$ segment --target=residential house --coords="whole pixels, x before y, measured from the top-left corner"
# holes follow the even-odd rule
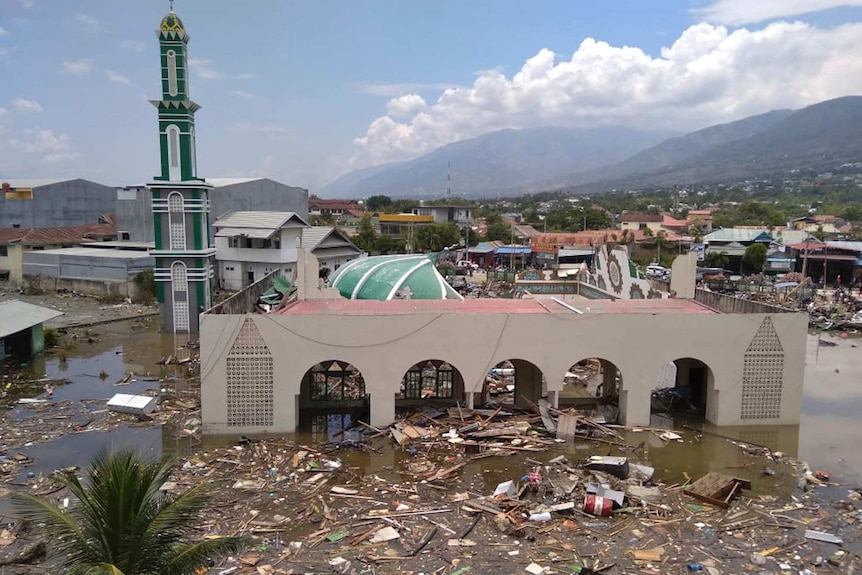
[[[699,209],[689,210],[686,217],[686,221],[689,227],[696,225],[700,226],[703,229],[704,233],[711,233],[713,230],[713,221],[712,208],[708,208],[704,209]]]
[[[363,256],[364,252],[355,245],[346,234],[335,227],[323,226],[313,226],[302,229],[300,242],[300,246],[311,252],[317,259],[321,268],[326,268],[331,271],[335,271],[348,262]]]
[[[412,208],[412,214],[420,216],[432,216],[434,223],[445,223],[450,222],[459,227],[469,225],[472,221],[472,208],[464,206],[420,206]]]
[[[21,285],[24,277],[24,254],[30,251],[41,251],[59,248],[68,248],[95,241],[116,239],[116,222],[112,215],[104,215],[99,218],[99,223],[75,226],[46,228],[0,228],[0,281],[8,282],[15,287]]]
[[[839,234],[847,222],[837,216],[829,215],[808,214],[808,215],[792,220],[788,223],[788,228],[813,233],[818,232],[822,232],[829,235]]]
[[[722,228],[714,231],[704,236],[705,252],[706,257],[713,253],[724,253],[728,258],[728,268],[742,271],[742,259],[748,247],[756,243],[763,244],[769,252],[774,240],[771,234],[767,230],[756,228]]]
[[[661,230],[664,217],[660,214],[636,213],[630,212],[626,212],[620,215],[620,229],[632,231],[649,229],[655,232]]]
[[[356,200],[309,198],[308,205],[309,216],[331,215],[336,219],[340,219],[345,216],[357,218],[361,217],[365,212],[365,206]]]
[[[305,220],[294,212],[242,211],[229,214],[214,223],[217,270],[220,288],[231,290],[240,290],[276,270],[287,276],[293,276],[297,259],[297,248],[301,243],[302,230],[310,226]]]

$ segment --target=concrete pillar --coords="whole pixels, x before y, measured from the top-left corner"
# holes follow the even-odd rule
[[[381,391],[370,395],[370,413],[371,425],[378,427],[384,427],[389,425],[395,420],[395,396],[394,392],[389,392]]]
[[[525,397],[536,404],[541,397],[542,387],[542,373],[536,366],[529,362],[524,360],[511,360],[515,370],[515,395],[514,404],[519,407],[528,407],[528,405],[524,400]]]
[[[475,401],[475,394],[472,392],[467,392],[465,395],[466,407],[471,410],[474,409]]]
[[[624,424],[630,426],[647,426],[650,422],[652,386],[648,374],[633,374],[624,380],[622,389],[620,393],[620,415]]]
[[[559,391],[554,391],[548,390],[547,395],[547,399],[550,404],[555,408],[559,408]]]

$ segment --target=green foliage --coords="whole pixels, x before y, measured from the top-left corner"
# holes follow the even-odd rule
[[[136,274],[133,280],[138,290],[138,299],[144,303],[150,303],[156,299],[156,284],[154,275],[154,271],[151,267]]]
[[[454,244],[458,244],[463,239],[460,231],[452,222],[448,222],[440,224],[437,223],[415,228],[415,248],[421,251],[427,251],[436,252]]]
[[[46,327],[43,331],[44,345],[48,348],[52,348],[57,347],[60,341],[60,335],[56,328]]]
[[[405,244],[403,240],[398,240],[387,234],[382,234],[375,239],[375,251],[382,254],[403,253],[405,248]]]
[[[567,202],[560,202],[557,206],[550,210],[546,216],[547,225],[549,230],[567,232],[574,232],[592,229],[606,229],[611,227],[611,220],[605,211],[592,207],[576,207]]]
[[[377,237],[373,227],[370,213],[364,213],[360,220],[359,229],[358,234],[352,239],[354,244],[362,250],[369,252],[374,252]]]
[[[486,217],[486,221],[487,229],[485,235],[486,241],[503,241],[507,243],[510,243],[512,236],[512,230],[510,226],[502,220],[499,214],[493,214]]]
[[[714,223],[717,227],[752,226],[774,226],[785,225],[788,217],[785,211],[769,204],[752,200],[748,200],[737,206],[727,206],[723,208],[714,215]]]
[[[450,262],[444,262],[437,265],[437,269],[439,273],[445,277],[448,276],[455,276],[455,268]]]
[[[162,487],[170,476],[171,467],[168,463],[146,462],[133,450],[110,451],[102,450],[94,457],[83,484],[73,471],[58,471],[58,479],[78,501],[67,513],[54,502],[23,493],[13,495],[13,500],[20,514],[41,529],[51,542],[49,550],[68,575],[90,575],[104,573],[118,573],[122,575],[193,575],[208,559],[238,552],[245,545],[242,539],[231,537],[210,539],[197,543],[188,543],[197,533],[200,516],[208,501],[204,484],[177,496],[163,494]]]
[[[392,205],[392,200],[389,196],[383,195],[375,195],[369,197],[365,202],[366,210],[373,212],[378,212]]]
[[[336,220],[335,216],[329,212],[318,214],[309,216],[309,223],[314,226],[330,226],[334,224]]]
[[[729,262],[729,257],[725,251],[721,251],[717,252],[710,252],[706,254],[704,262],[707,267],[722,268],[726,268]]]
[[[761,243],[753,243],[746,248],[743,257],[743,263],[750,269],[760,273],[763,269],[767,256],[767,249],[765,245]]]

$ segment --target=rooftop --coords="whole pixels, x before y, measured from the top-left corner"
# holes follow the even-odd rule
[[[96,247],[91,247],[93,244],[89,244],[90,247],[80,247],[58,248],[33,253],[45,254],[68,255],[93,257],[102,258],[111,258],[115,259],[119,258],[132,259],[154,259],[148,252],[144,250],[104,249]]]
[[[534,299],[506,299],[490,298],[458,300],[391,300],[387,301],[338,299],[334,300],[312,300],[300,301],[273,313],[281,315],[341,315],[374,316],[423,314],[559,314],[575,316],[579,314],[547,297]],[[579,310],[585,315],[602,314],[661,314],[682,313],[711,314],[716,312],[692,300],[673,299],[623,300],[567,300],[566,304]]]
[[[18,300],[11,300],[0,303],[0,338],[4,338],[59,316],[64,314],[52,309],[34,305]]]
[[[109,223],[102,223],[77,226],[46,228],[0,228],[0,245],[16,244],[25,245],[41,245],[81,243],[87,241],[91,241],[95,238],[102,237],[111,237],[116,235],[116,226],[113,216],[108,216]]]
[[[745,228],[738,227],[734,228],[722,228],[704,236],[703,241],[707,243],[714,241],[730,241],[745,242],[764,241],[771,242],[773,238],[766,230],[759,228]]]
[[[236,229],[240,231],[247,230],[264,230],[273,232],[284,227],[307,227],[309,224],[294,212],[256,211],[238,211],[232,212],[216,221],[212,226],[221,230],[225,228]],[[219,235],[227,235],[220,231]],[[244,235],[240,233],[230,235]],[[249,232],[247,235],[252,236]]]

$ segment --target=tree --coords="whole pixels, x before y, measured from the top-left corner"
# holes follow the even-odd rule
[[[386,234],[382,234],[375,239],[374,246],[374,251],[382,254],[401,253],[404,251],[404,240],[397,240],[390,235]]]
[[[722,251],[716,252],[711,250],[705,257],[705,263],[707,267],[721,268],[725,268],[729,262],[729,258],[726,251]]]
[[[692,237],[695,243],[700,243],[703,241],[703,237],[705,233],[705,228],[701,225],[696,223],[690,226],[689,233]]]
[[[73,471],[59,471],[59,479],[78,500],[67,513],[54,503],[28,494],[14,494],[13,498],[20,514],[38,525],[50,538],[50,550],[68,575],[192,575],[211,558],[236,553],[244,546],[244,540],[236,537],[221,537],[194,543],[187,542],[197,529],[200,515],[208,501],[204,483],[177,496],[166,495],[161,489],[171,474],[171,465],[165,462],[146,462],[133,450],[108,451],[102,449],[92,461],[83,485]]]
[[[368,252],[374,251],[377,237],[372,225],[371,215],[368,213],[364,213],[360,220],[359,229],[358,233],[353,239],[353,243],[362,250]]]
[[[392,200],[389,196],[383,195],[375,195],[368,198],[365,203],[366,209],[372,212],[378,212],[392,205]]]
[[[462,240],[461,233],[453,223],[448,222],[441,224],[432,224],[425,226],[421,226],[416,229],[415,240],[415,247],[420,250],[435,252],[440,251],[449,246],[458,243]]]
[[[486,241],[503,241],[509,244],[512,234],[511,227],[503,221],[501,217],[497,214],[487,216],[486,223],[487,227],[485,237]]]
[[[325,213],[311,215],[309,218],[309,223],[314,226],[322,226],[331,225],[335,222],[335,218],[331,212],[323,212]]]
[[[743,261],[746,266],[758,273],[762,272],[767,256],[767,249],[765,245],[761,243],[753,243],[746,248],[743,257]]]

